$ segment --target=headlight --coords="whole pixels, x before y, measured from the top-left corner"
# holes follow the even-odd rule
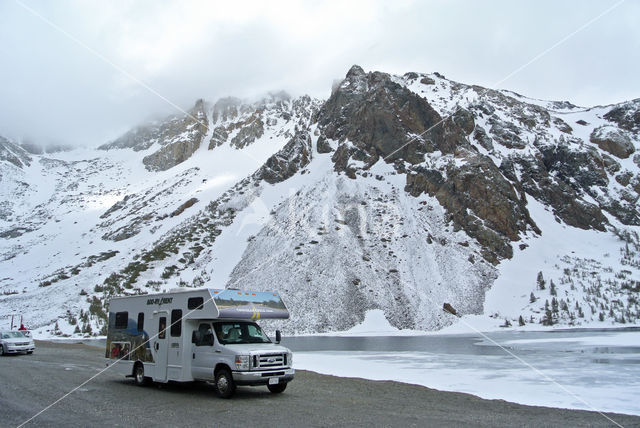
[[[293,354],[290,352],[288,352],[287,355],[287,363],[289,367],[292,367],[293,363]]]
[[[239,370],[249,370],[250,366],[250,356],[248,355],[237,355],[235,359],[236,368]]]

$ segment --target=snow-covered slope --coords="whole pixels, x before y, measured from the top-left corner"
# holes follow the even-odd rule
[[[640,100],[605,107],[581,108],[566,102],[535,101],[517,94],[453,82],[436,73],[395,76],[354,67],[326,101],[275,94],[252,104],[228,97],[212,104],[199,100],[189,114],[142,126],[97,149],[33,155],[14,142],[0,140],[0,179],[2,183],[0,213],[0,318],[22,312],[29,325],[43,332],[98,332],[104,328],[104,302],[113,295],[200,286],[279,290],[292,312],[291,320],[281,326],[285,331],[302,333],[347,330],[363,321],[368,311],[381,311],[394,328],[434,330],[458,321],[441,308],[448,302],[462,315],[487,314],[493,325],[526,323],[571,325],[637,323],[640,313],[637,298],[640,287],[639,195],[640,191]]]

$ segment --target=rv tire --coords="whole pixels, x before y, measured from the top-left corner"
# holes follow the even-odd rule
[[[137,386],[147,386],[149,377],[145,377],[144,370],[144,366],[142,363],[138,362],[134,365],[133,374],[134,380]]]
[[[267,385],[268,388],[270,392],[275,394],[284,392],[287,386],[287,383],[278,383],[280,384],[271,385]]]
[[[234,393],[236,388],[235,382],[233,380],[230,370],[226,368],[221,368],[216,372],[215,377],[215,386],[217,395],[221,398],[229,399]]]

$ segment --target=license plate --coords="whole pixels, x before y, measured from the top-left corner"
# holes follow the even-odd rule
[[[279,378],[275,377],[274,378],[270,378],[268,382],[270,386],[271,385],[274,385],[279,383]]]

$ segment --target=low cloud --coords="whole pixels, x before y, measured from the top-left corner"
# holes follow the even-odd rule
[[[188,110],[198,98],[213,100],[223,96],[251,97],[268,91],[283,89],[291,93],[328,98],[334,80],[343,76],[352,64],[393,73],[439,71],[455,81],[491,86],[616,3],[571,1],[558,4],[510,2],[423,1],[285,2],[75,2],[16,1],[0,3],[0,53],[3,65],[0,69],[0,135],[46,144],[96,146],[114,138],[139,123],[177,111],[168,101]],[[640,31],[636,26],[640,5],[627,1],[601,17],[503,83],[499,86],[536,98],[569,100],[580,105],[606,104],[640,97],[640,83],[635,75],[640,59],[631,53],[640,49]]]

